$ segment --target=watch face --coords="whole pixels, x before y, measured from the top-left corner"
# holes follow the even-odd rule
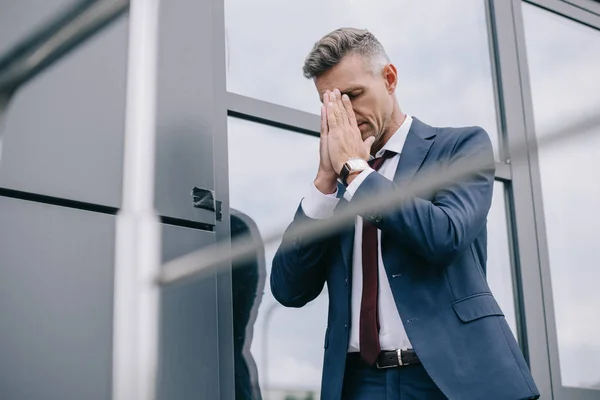
[[[352,159],[348,161],[348,165],[349,164],[351,170],[361,170],[366,169],[367,166],[368,168],[368,163],[361,159]]]

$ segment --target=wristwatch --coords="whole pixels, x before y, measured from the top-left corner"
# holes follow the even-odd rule
[[[360,158],[351,158],[344,164],[340,172],[340,180],[343,185],[346,186],[348,185],[347,180],[348,176],[355,173],[359,173],[369,168],[369,164],[364,160]]]

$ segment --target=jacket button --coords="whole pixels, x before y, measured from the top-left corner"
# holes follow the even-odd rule
[[[345,322],[344,327],[347,331],[348,327],[348,324],[346,323]]]
[[[348,286],[348,280],[346,277],[345,282],[345,286]]]

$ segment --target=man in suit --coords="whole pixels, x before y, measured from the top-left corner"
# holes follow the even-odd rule
[[[345,28],[330,33],[317,42],[305,61],[304,75],[314,81],[323,105],[321,111],[320,162],[317,175],[300,204],[283,240],[290,246],[280,247],[273,260],[270,285],[274,296],[283,306],[301,307],[316,298],[327,282],[329,298],[329,310],[322,381],[322,399],[350,399],[536,399],[539,394],[522,354],[485,279],[486,251],[486,219],[491,204],[494,175],[493,151],[487,133],[480,127],[434,128],[402,112],[395,95],[398,80],[397,71],[377,39],[369,31]],[[296,225],[329,218],[349,203],[384,196],[392,190],[405,190],[427,171],[444,169],[487,156],[489,168],[429,193],[410,197],[391,211],[358,215],[353,226],[320,240],[292,236]]]

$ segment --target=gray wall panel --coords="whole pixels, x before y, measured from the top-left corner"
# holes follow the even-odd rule
[[[115,216],[8,198],[0,197],[0,399],[27,400],[109,399],[111,379],[113,279]],[[165,288],[162,298],[161,340],[159,387],[160,399],[219,398],[219,347],[217,305],[217,283],[215,277]],[[215,242],[214,233],[163,224],[163,262]]]
[[[108,399],[110,393],[112,326],[112,302],[114,243],[114,216],[7,198],[0,196],[0,398],[14,400],[80,400]]]
[[[170,400],[201,399],[219,399],[219,343],[217,319],[217,292],[216,279],[213,277],[188,283],[175,285],[164,289],[161,301],[162,305],[161,341],[159,391],[159,399]],[[216,241],[214,234],[175,226],[163,225],[163,263]]]
[[[121,200],[123,137],[125,122],[125,107],[128,28],[126,15],[102,31],[44,72],[20,88],[8,104],[2,135],[3,145],[0,173],[0,187],[115,207],[119,207]],[[161,5],[157,121],[156,201],[158,212],[165,216],[215,224],[215,213],[193,208],[191,190],[194,186],[214,190],[213,151],[213,123],[215,107],[212,80],[213,69],[210,57],[212,45],[211,3],[186,0],[171,0]],[[11,32],[8,38],[0,38],[0,45],[8,47],[22,37],[15,32],[29,32],[16,24],[30,24],[32,29],[61,9],[66,3],[55,0],[41,7],[39,12],[30,12],[37,7],[30,1],[11,5],[0,17],[1,32]]]
[[[193,209],[190,193],[193,186],[214,190],[213,155],[213,122],[215,108],[212,84],[213,77],[211,56],[212,46],[210,1],[171,0],[161,2],[158,98],[157,111],[158,136],[157,141],[157,161],[156,202],[158,211],[162,215],[214,224],[214,215],[208,211]]]
[[[126,63],[128,25],[127,18],[122,17],[19,89],[9,103],[4,116],[3,139],[0,174],[0,186],[6,188],[116,207],[120,206],[125,106]],[[0,25],[9,30],[15,24],[3,10]]]

